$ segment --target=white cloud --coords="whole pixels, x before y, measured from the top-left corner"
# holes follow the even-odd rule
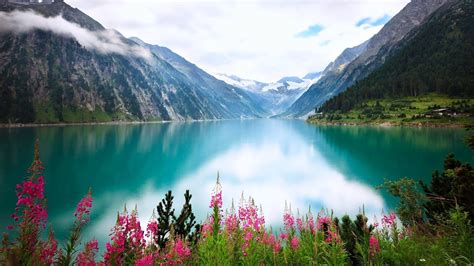
[[[321,70],[346,48],[358,45],[380,30],[381,26],[367,28],[355,26],[356,22],[365,17],[379,17],[385,14],[393,16],[410,0],[366,0],[358,1],[338,0],[334,1],[324,0],[303,0],[293,1],[271,0],[122,0],[113,1],[70,0],[71,5],[76,6],[109,28],[117,29],[127,36],[136,36],[150,43],[166,46],[211,73],[227,73],[268,82],[277,80],[283,76],[292,75],[302,76],[308,72]],[[325,30],[311,38],[296,38],[296,34],[314,24],[321,24]],[[329,45],[319,45],[329,40]]]
[[[76,39],[84,48],[97,51],[104,54],[113,53],[124,55],[129,55],[139,57],[146,59],[151,59],[151,53],[144,48],[137,45],[129,45],[123,42],[120,36],[114,30],[93,31],[83,28],[79,25],[68,21],[60,16],[52,17],[45,17],[39,14],[32,12],[13,11],[9,13],[5,12],[0,12],[0,32],[12,31],[19,33],[25,32],[36,29],[48,31]]]

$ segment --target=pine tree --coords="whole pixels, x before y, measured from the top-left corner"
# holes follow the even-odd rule
[[[174,215],[174,209],[172,209],[173,201],[174,197],[172,195],[172,191],[168,191],[165,195],[165,198],[157,205],[158,219],[159,230],[158,233],[158,244],[160,248],[164,248],[168,240],[171,224],[171,220]]]

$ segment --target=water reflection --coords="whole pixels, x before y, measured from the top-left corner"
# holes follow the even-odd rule
[[[375,190],[374,186],[381,183],[384,177],[395,178],[405,175],[429,179],[432,169],[442,167],[442,158],[449,152],[455,152],[464,160],[469,160],[472,155],[461,142],[464,135],[463,130],[442,129],[420,129],[353,127],[315,127],[300,121],[266,120],[233,121],[102,126],[84,126],[16,129],[0,129],[0,226],[6,226],[15,203],[14,189],[31,161],[34,139],[39,138],[42,144],[41,154],[46,167],[46,188],[50,217],[59,238],[65,238],[72,222],[75,205],[87,191],[89,187],[93,187],[94,203],[91,226],[87,229],[86,234],[96,236],[103,245],[119,211],[126,203],[129,209],[138,204],[140,218],[145,223],[167,190],[173,190],[177,209],[182,204],[184,191],[189,188],[193,196],[192,202],[200,220],[204,219],[207,212],[210,195],[218,170],[221,174],[225,205],[229,207],[232,197],[237,203],[242,192],[255,198],[256,202],[262,205],[268,223],[279,225],[285,201],[291,202],[294,212],[298,207],[303,213],[310,206],[316,211],[323,207],[334,210],[338,215],[356,213],[363,205],[369,217],[395,205],[393,199]]]

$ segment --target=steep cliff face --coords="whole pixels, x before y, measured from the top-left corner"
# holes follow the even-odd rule
[[[355,59],[363,52],[367,49],[367,45],[369,41],[365,41],[365,42],[361,44],[354,47],[348,48],[347,48],[332,62],[325,68],[323,72],[323,76],[326,75],[333,74],[337,74],[343,71],[349,63],[350,63]]]
[[[357,57],[356,57],[344,67],[342,71],[337,72],[331,71],[315,84],[308,89],[282,116],[302,117],[309,113],[329,99],[343,91],[356,82],[364,78],[373,71],[382,65],[393,46],[403,39],[411,30],[422,23],[431,14],[449,0],[414,0],[409,3],[395,16],[375,35],[367,42],[366,46]]]
[[[80,11],[64,3],[59,2],[48,5],[29,5],[1,4],[0,49],[0,122],[6,123],[59,122],[79,122],[121,120],[168,120],[245,118],[262,116],[266,114],[247,92],[219,81],[198,68],[194,69],[198,74],[192,75],[184,69],[180,69],[170,58],[164,58],[131,40],[125,38],[116,31],[107,30],[97,22]]]

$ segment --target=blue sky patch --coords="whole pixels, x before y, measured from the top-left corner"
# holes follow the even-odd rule
[[[363,25],[378,26],[380,26],[386,24],[391,18],[392,17],[386,14],[378,18],[374,18],[368,17],[360,19],[356,24],[357,27],[359,27]]]
[[[321,25],[319,24],[315,24],[310,26],[305,30],[296,34],[295,36],[299,38],[306,38],[315,36],[319,34],[325,28]]]
[[[328,40],[323,40],[325,41],[321,41],[319,44],[319,46],[326,46],[332,41]]]

